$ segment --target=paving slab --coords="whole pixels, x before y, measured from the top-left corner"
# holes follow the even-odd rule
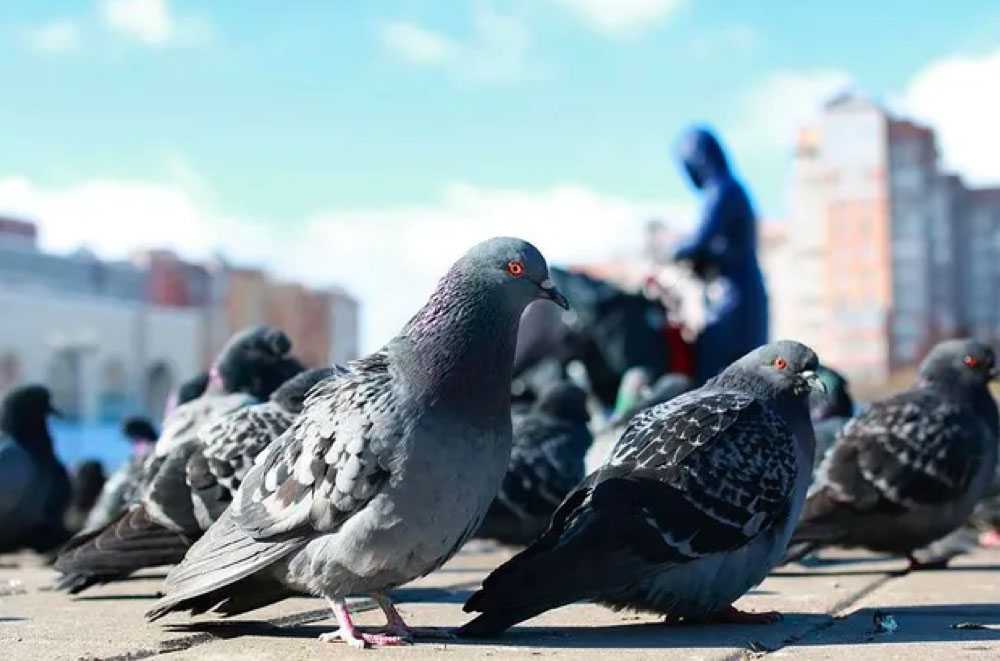
[[[818,630],[778,652],[773,656],[800,660],[843,659],[848,652],[852,661],[907,659],[1000,659],[1000,552],[979,550],[968,555],[955,558],[947,570],[913,572],[880,583],[848,609],[843,609],[832,625]]]
[[[32,556],[0,557],[0,586],[20,580],[24,593],[0,597],[0,658],[69,660],[88,659],[126,660],[165,655],[167,659],[244,659],[286,661],[309,658],[346,658],[360,653],[336,643],[319,643],[317,636],[336,627],[320,599],[291,599],[243,616],[222,621],[210,615],[193,618],[177,615],[155,624],[145,623],[142,614],[157,598],[162,572],[151,571],[123,583],[95,588],[76,598],[46,590],[55,574]],[[610,650],[629,659],[736,659],[770,650],[787,649],[838,625],[833,616],[874,595],[888,582],[895,581],[904,563],[855,554],[838,554],[826,562],[807,567],[793,564],[776,572],[736,605],[747,610],[779,610],[787,615],[782,623],[768,626],[665,626],[653,615],[615,612],[592,604],[576,604],[535,617],[497,640],[424,642],[405,648],[380,650],[376,653],[389,657],[425,658],[500,659],[529,656],[569,659],[606,658]],[[394,596],[405,617],[416,627],[455,626],[469,619],[460,607],[486,574],[514,552],[488,543],[474,542],[440,570],[397,591]],[[367,600],[357,601],[357,622],[367,626],[383,624],[381,613]]]

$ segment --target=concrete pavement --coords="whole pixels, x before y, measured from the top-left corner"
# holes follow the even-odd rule
[[[903,574],[905,563],[850,552],[808,569],[796,564],[779,570],[737,605],[748,610],[782,610],[786,619],[775,625],[664,626],[652,615],[614,612],[592,604],[573,605],[535,618],[495,641],[420,642],[414,646],[366,652],[387,658],[502,659],[529,656],[559,659],[606,659],[609,654],[628,659],[741,659],[746,658],[841,659],[850,654],[852,661],[895,659],[1000,659],[1000,552],[981,551],[955,560],[950,570]],[[54,574],[29,555],[0,557],[0,659],[127,660],[147,658],[288,661],[296,659],[355,657],[363,652],[315,640],[318,635],[335,627],[321,601],[313,599],[293,599],[242,617],[221,621],[208,615],[192,619],[173,615],[162,624],[147,625],[141,614],[154,602],[162,572],[152,572],[123,583],[94,589],[77,598],[46,590]],[[460,606],[486,573],[512,552],[476,541],[439,571],[396,592],[395,597],[405,617],[414,626],[455,626],[467,619]],[[359,625],[382,625],[382,614],[363,598],[355,603]]]

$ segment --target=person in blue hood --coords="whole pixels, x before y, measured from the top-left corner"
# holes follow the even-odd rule
[[[757,230],[755,213],[744,187],[732,174],[724,150],[712,132],[704,128],[697,127],[688,131],[679,142],[679,156],[684,168],[695,187],[702,191],[704,200],[698,228],[695,233],[675,251],[674,260],[691,262],[699,276],[706,280],[716,279],[721,286],[721,295],[711,298],[708,323],[695,344],[695,382],[702,383],[751,350],[767,342],[768,334],[767,295],[757,257]]]

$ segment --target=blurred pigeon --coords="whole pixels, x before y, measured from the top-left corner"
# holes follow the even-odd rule
[[[74,470],[71,481],[72,489],[72,496],[70,504],[65,516],[66,528],[74,533],[83,529],[90,513],[97,503],[106,482],[106,477],[103,466],[100,461],[91,459],[81,462]]]
[[[533,245],[518,239],[498,238],[476,245],[448,270],[427,303],[381,351],[348,364],[348,373],[320,383],[311,393],[301,414],[285,434],[262,454],[241,485],[233,504],[169,574],[165,584],[166,595],[147,615],[154,620],[174,610],[200,613],[211,609],[230,615],[258,608],[300,591],[326,598],[341,628],[319,638],[355,646],[400,644],[412,633],[393,606],[386,591],[439,568],[477,530],[500,485],[511,451],[510,388],[518,322],[525,307],[535,299],[548,299],[565,306],[565,300],[548,278],[546,261]],[[371,593],[387,615],[388,633],[362,632],[354,627],[345,605],[346,596]]]
[[[553,512],[584,477],[584,457],[594,439],[588,427],[587,395],[582,389],[566,381],[548,387],[530,413],[513,421],[513,445],[509,464],[498,494],[475,537],[494,539],[504,544],[527,545],[543,532]]]
[[[631,368],[623,378],[622,385],[615,411],[609,421],[612,427],[623,427],[636,415],[643,410],[668,401],[690,390],[694,384],[688,376],[680,373],[666,373],[651,384],[648,379],[648,371],[643,368]],[[627,391],[634,388],[634,394]]]
[[[132,452],[130,456],[105,482],[97,501],[89,512],[83,529],[90,530],[102,528],[119,516],[132,504],[139,499],[146,460],[153,450],[159,434],[148,419],[140,417],[132,417],[124,421],[122,431],[130,443]]]
[[[818,468],[827,451],[832,447],[837,435],[854,414],[854,402],[849,392],[848,383],[845,377],[834,369],[820,365],[816,372],[825,387],[825,391],[816,391],[810,397],[810,413],[813,423],[816,439],[816,449],[814,465],[814,471]]]
[[[303,369],[301,364],[288,354],[292,344],[283,332],[269,327],[254,327],[237,334],[225,347],[213,366],[208,387],[200,397],[177,407],[164,423],[163,431],[143,469],[139,502],[102,528],[86,530],[73,538],[60,554],[55,566],[62,574],[56,587],[77,593],[93,585],[117,580],[140,568],[178,562],[192,542],[202,533],[186,483],[186,463],[199,447],[198,432],[207,423],[268,396],[282,383]]]
[[[998,410],[986,384],[997,375],[994,353],[987,345],[973,340],[951,340],[937,344],[920,366],[918,381],[912,388],[875,403],[845,427],[822,464],[795,534],[788,559],[793,560],[824,546],[862,547],[875,551],[909,556],[913,568],[921,566],[911,552],[949,534],[966,520],[991,483],[997,460]]]
[[[27,547],[43,553],[64,543],[69,536],[64,524],[64,515],[71,499],[71,484],[66,470],[55,456],[46,418],[54,412],[48,389],[40,385],[28,385],[12,389],[4,399],[0,413],[0,553]]]
[[[459,630],[460,635],[483,636],[498,634],[513,625],[551,609],[584,599],[616,607],[665,613],[672,619],[748,622],[774,621],[778,615],[737,612],[730,604],[763,579],[784,554],[809,484],[814,440],[808,413],[807,392],[818,383],[812,371],[818,366],[815,353],[797,342],[779,341],[752,351],[701,388],[642,412],[632,420],[605,466],[586,479],[558,508],[546,533],[527,549],[494,571],[465,605],[465,611],[482,613]]]

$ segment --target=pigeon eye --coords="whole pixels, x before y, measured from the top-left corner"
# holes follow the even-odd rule
[[[787,361],[783,357],[779,357],[775,359],[773,364],[776,369],[782,370],[786,369],[788,365]]]
[[[525,268],[522,262],[518,260],[512,260],[507,263],[506,271],[513,277],[515,278],[519,278],[525,273]]]
[[[974,368],[978,366],[979,362],[975,357],[967,355],[963,360],[963,362],[967,367]]]

